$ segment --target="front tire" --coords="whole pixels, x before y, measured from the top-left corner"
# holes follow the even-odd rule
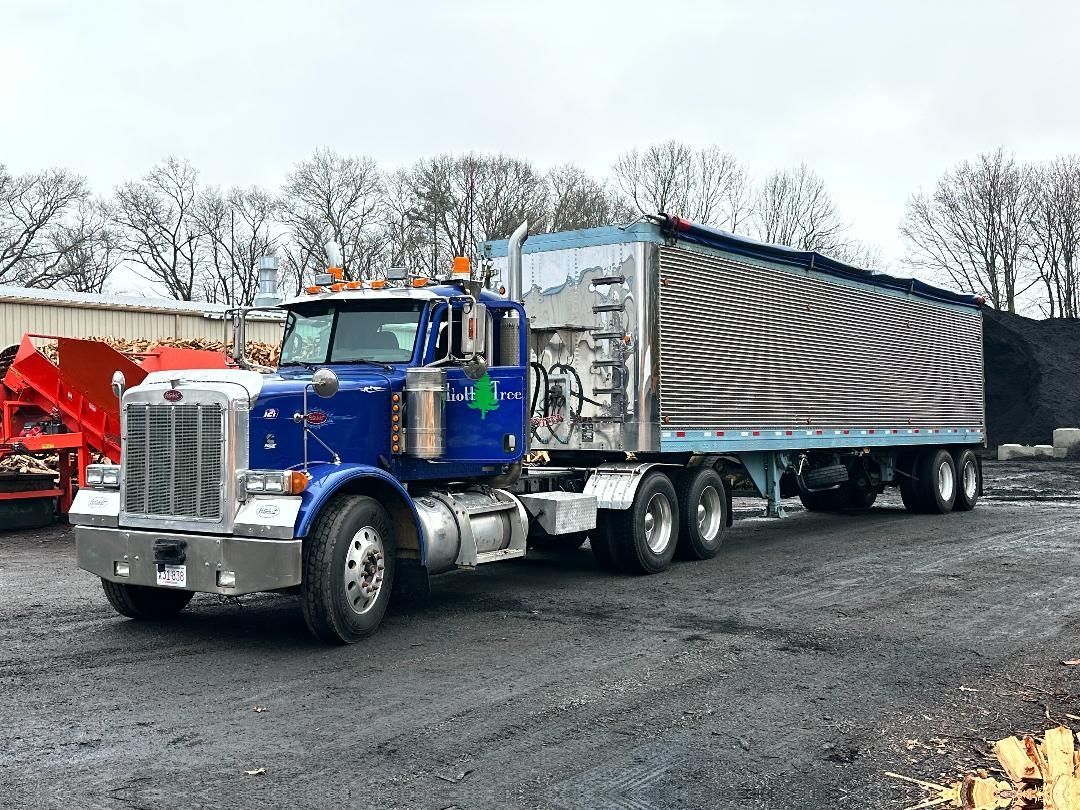
[[[116,612],[126,617],[138,620],[161,621],[172,619],[188,605],[194,594],[190,591],[117,583],[102,578],[102,587],[107,599]]]
[[[675,487],[681,519],[676,553],[681,559],[694,560],[704,560],[714,558],[719,551],[725,536],[728,518],[726,493],[722,479],[712,467],[701,466],[686,470],[675,479]]]
[[[669,567],[677,546],[680,524],[678,500],[672,481],[664,473],[652,472],[641,482],[629,509],[613,513],[610,528],[610,542],[618,567],[624,572],[634,574],[657,574]]]
[[[358,495],[339,495],[323,508],[303,549],[303,577],[301,587],[301,602],[306,623],[316,638],[329,643],[352,643],[374,632],[381,622],[393,589],[396,546],[392,523],[385,509],[374,498]]]

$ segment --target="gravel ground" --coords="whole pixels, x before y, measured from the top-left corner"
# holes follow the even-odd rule
[[[586,550],[566,555],[540,555],[438,579],[427,606],[395,609],[374,639],[346,648],[329,648],[310,640],[294,599],[269,595],[230,600],[199,596],[177,622],[155,627],[114,616],[95,579],[73,567],[73,537],[68,527],[0,536],[0,807],[269,807],[899,808],[923,798],[918,790],[883,776],[889,770],[933,780],[985,763],[986,739],[1048,727],[1080,713],[1080,670],[1060,663],[1080,656],[1080,464],[1034,462],[1022,464],[987,463],[988,495],[975,512],[937,517],[907,515],[890,496],[869,512],[834,517],[798,512],[783,520],[758,519],[754,501],[737,502],[738,520],[720,557],[641,579],[604,575]]]

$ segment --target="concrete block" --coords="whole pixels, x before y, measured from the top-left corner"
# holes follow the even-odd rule
[[[1063,459],[1068,458],[1069,448],[1065,447],[1054,447],[1053,454],[1055,459]]]
[[[1075,445],[1080,444],[1080,428],[1058,428],[1053,431],[1053,447],[1066,450]]]
[[[998,453],[998,461],[1004,461],[1020,459],[1043,458],[1054,458],[1054,448],[1050,445],[1043,445],[1029,446],[1014,444],[1005,444],[999,446]]]

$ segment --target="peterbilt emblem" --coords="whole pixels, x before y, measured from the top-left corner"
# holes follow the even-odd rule
[[[262,418],[269,419],[277,418],[278,414],[278,410],[275,408],[266,408]]]
[[[168,389],[163,394],[163,398],[169,402],[180,402],[183,398],[183,394],[180,390],[174,389]]]
[[[265,504],[258,507],[256,511],[257,516],[262,519],[270,519],[275,517],[279,514],[280,509],[277,505],[271,504]]]
[[[310,411],[307,415],[306,422],[311,425],[319,425],[324,423],[327,421],[328,417],[326,413],[319,411]]]
[[[103,507],[107,505],[107,499],[99,496],[100,497],[91,497],[88,502],[89,506],[96,508]]]

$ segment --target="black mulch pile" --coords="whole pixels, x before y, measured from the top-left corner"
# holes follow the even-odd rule
[[[994,448],[1003,443],[1036,444],[1051,444],[1053,429],[1061,427],[1080,427],[1080,320],[1070,319],[1037,320],[985,309],[984,336],[988,446]]]

